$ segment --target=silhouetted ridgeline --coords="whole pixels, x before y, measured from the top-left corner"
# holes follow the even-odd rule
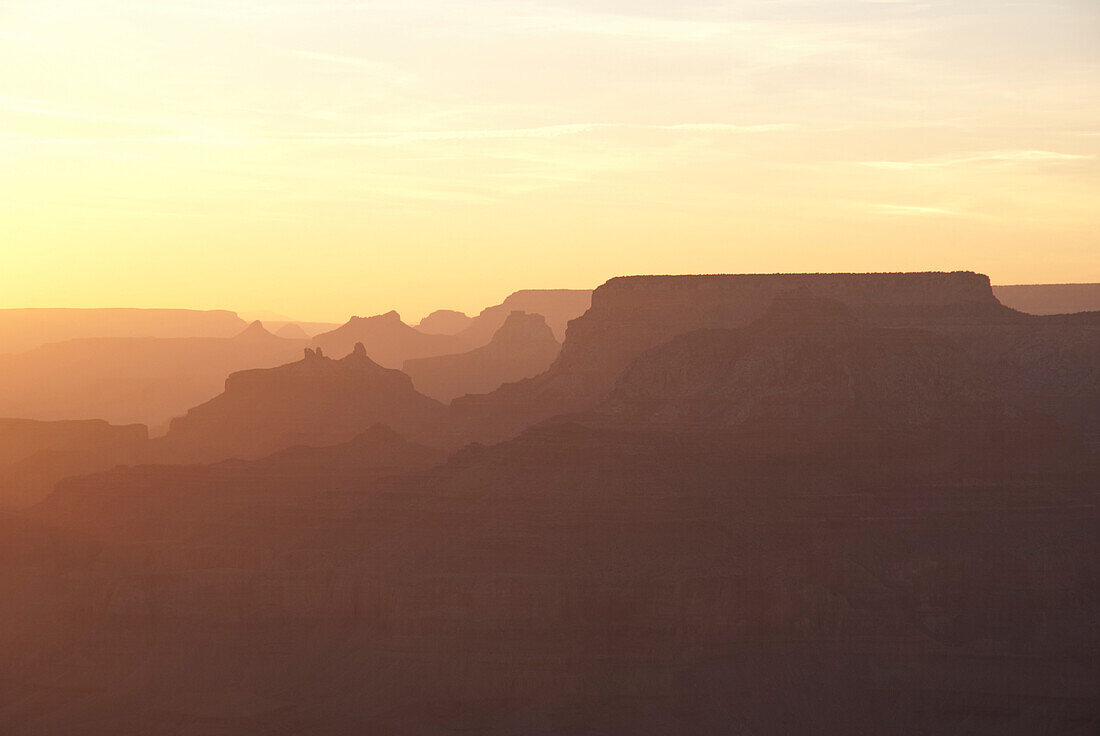
[[[231,375],[223,393],[175,422],[167,438],[147,443],[166,460],[250,457],[201,466],[135,465],[62,481],[45,501],[0,521],[0,732],[14,734],[431,734],[876,734],[1091,735],[1099,728],[1100,464],[1086,413],[1100,395],[1100,314],[1036,318],[999,305],[983,275],[957,273],[614,278],[594,293],[590,311],[570,323],[563,352],[545,373],[445,407],[415,391],[407,374],[378,366],[361,346],[337,361],[309,349],[301,362]],[[427,362],[462,373],[494,364],[482,349]],[[513,329],[546,345],[546,326],[522,314],[507,320],[498,347]],[[447,456],[429,445],[508,435],[498,444],[465,446]]]

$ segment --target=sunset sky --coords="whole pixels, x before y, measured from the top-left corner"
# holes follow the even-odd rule
[[[593,287],[615,274],[660,273],[969,269],[987,272],[996,283],[1100,281],[1100,3],[1095,0],[712,0],[400,0],[380,2],[305,0],[0,0],[0,307],[101,306],[228,308],[334,321],[396,309],[411,322],[437,306],[475,312],[518,288]]]

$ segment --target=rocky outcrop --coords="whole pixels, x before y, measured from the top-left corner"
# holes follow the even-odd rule
[[[376,424],[386,424],[403,433],[416,433],[440,418],[445,410],[441,404],[416,392],[408,375],[378,365],[367,356],[364,346],[358,343],[350,354],[338,361],[324,356],[321,350],[306,349],[303,360],[276,368],[244,371],[229,375],[222,394],[173,420],[158,452],[171,461],[209,461],[227,458],[257,458],[297,444],[320,446],[345,442]]]
[[[416,390],[446,403],[461,395],[486,393],[495,389],[504,383],[515,381],[542,373],[551,365],[558,354],[560,346],[541,315],[516,311],[511,313],[489,344],[465,353],[406,361],[403,367],[404,372],[411,376]]]
[[[231,337],[243,329],[247,324],[233,312],[224,310],[146,309],[77,309],[50,308],[46,309],[0,309],[0,354],[24,352],[49,343],[88,338],[137,338],[141,337],[174,338],[204,337],[217,338]]]
[[[363,344],[370,359],[382,366],[389,368],[400,368],[406,360],[454,353],[460,351],[464,343],[454,336],[426,334],[404,323],[395,310],[385,314],[364,318],[356,316],[337,329],[318,335],[313,340],[313,345],[322,349],[330,356],[341,357],[350,353],[357,343]]]
[[[46,420],[101,418],[116,424],[143,423],[154,427],[219,393],[228,374],[251,368],[273,367],[295,359],[306,343],[273,336],[258,321],[228,338],[103,338],[74,340],[46,345],[25,353],[0,359],[0,415]]]
[[[421,320],[417,325],[417,329],[428,334],[456,335],[471,324],[472,319],[464,313],[458,311],[446,309],[441,309],[433,312]]]
[[[145,448],[148,432],[144,425],[115,426],[101,420],[43,422],[20,419],[0,419],[0,506],[18,506],[36,502],[48,494],[56,482],[68,476],[101,471],[120,463],[133,462]]]

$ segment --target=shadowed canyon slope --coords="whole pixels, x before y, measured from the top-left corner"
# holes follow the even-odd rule
[[[406,361],[402,370],[412,377],[414,385],[418,391],[441,401],[448,402],[457,396],[484,393],[494,390],[504,383],[531,377],[543,372],[553,363],[561,347],[541,315],[516,311],[511,313],[488,344],[465,353]]]
[[[232,374],[226,381],[224,393],[174,419],[158,451],[171,461],[210,461],[234,457],[249,459],[267,455],[290,446],[301,444],[320,446],[346,442],[379,422],[400,431],[416,434],[444,415],[443,405],[414,391],[411,379],[400,371],[384,368],[367,357],[363,344],[357,344],[351,353],[337,361],[307,348],[303,360],[275,368],[248,370]]]
[[[669,734],[788,733],[972,734],[1091,733],[1097,724],[1096,553],[1098,470],[1095,457],[1044,418],[1013,411],[959,346],[928,329],[864,325],[849,306],[803,294],[781,299],[746,326],[695,330],[639,354],[595,409],[540,425],[496,446],[466,448],[444,464],[379,427],[344,448],[296,449],[256,462],[186,468],[136,467],[68,481],[5,536],[1,605],[11,625],[1,632],[9,704],[0,714],[8,733],[244,732],[265,734],[438,733],[465,730],[506,734]],[[27,570],[63,570],[38,581]]]
[[[75,420],[44,422],[22,419],[0,419],[0,507],[16,506],[39,500],[48,494],[56,482],[66,477],[104,470],[118,464],[135,462],[146,448],[148,433],[144,425],[113,426],[101,420]]]
[[[232,338],[89,338],[45,345],[20,355],[0,356],[0,415],[47,420],[99,418],[118,424],[135,423],[158,425],[219,393],[228,373],[246,368],[275,366],[296,359],[306,342],[275,337],[256,322]]]

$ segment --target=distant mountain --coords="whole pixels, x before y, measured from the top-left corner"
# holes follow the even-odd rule
[[[569,321],[582,315],[590,307],[592,290],[547,289],[543,290],[521,290],[510,295],[500,304],[486,308],[463,330],[457,335],[462,342],[472,348],[487,344],[512,312],[519,311],[542,315],[558,341],[564,340],[566,328]]]
[[[464,313],[453,310],[441,309],[433,312],[421,320],[416,327],[420,331],[429,334],[455,335],[468,327],[472,319]]]
[[[515,311],[510,314],[488,344],[464,353],[409,360],[404,363],[403,371],[412,377],[414,385],[418,391],[441,401],[447,402],[460,395],[490,392],[504,383],[537,375],[549,367],[561,348],[542,316]]]
[[[308,340],[310,337],[302,327],[296,323],[287,323],[278,329],[274,334],[285,339]]]
[[[228,374],[244,369],[279,365],[295,359],[306,343],[273,336],[257,321],[231,338],[88,338],[49,344],[18,355],[0,356],[0,415],[47,420],[100,418],[118,424],[141,423],[154,426],[219,393]]]
[[[1095,311],[1100,311],[1100,284],[1046,284],[993,286],[993,292],[1000,302],[1011,308],[1030,314],[1041,315],[1066,314]]]
[[[87,338],[123,338],[146,337],[171,338],[196,337],[229,337],[239,332],[246,326],[246,322],[230,311],[222,310],[203,311],[178,309],[50,309],[0,309],[0,354],[24,352],[48,343]]]
[[[214,461],[229,458],[255,459],[294,445],[322,446],[346,442],[376,424],[385,424],[405,435],[413,436],[443,416],[444,406],[414,390],[411,379],[402,372],[382,367],[368,357],[363,345],[358,343],[350,354],[338,360],[306,348],[304,359],[275,368],[247,370],[229,375],[223,393],[172,421],[167,436],[154,442],[158,445],[156,456],[176,462]]]
[[[400,368],[406,360],[460,352],[465,344],[454,336],[426,334],[404,323],[395,310],[385,314],[364,318],[354,316],[348,322],[334,330],[316,336],[312,343],[329,356],[340,357],[350,354],[357,343],[363,344],[369,357],[380,365],[390,368]]]
[[[279,334],[285,328],[298,328],[310,338],[322,333],[330,331],[340,326],[339,323],[319,322],[310,322],[275,320],[264,320],[263,322],[266,327],[275,334]]]
[[[23,505],[37,501],[47,495],[57,481],[65,477],[104,470],[116,464],[135,461],[144,449],[148,434],[145,425],[114,426],[100,420],[43,422],[21,419],[0,419],[0,507]]]

